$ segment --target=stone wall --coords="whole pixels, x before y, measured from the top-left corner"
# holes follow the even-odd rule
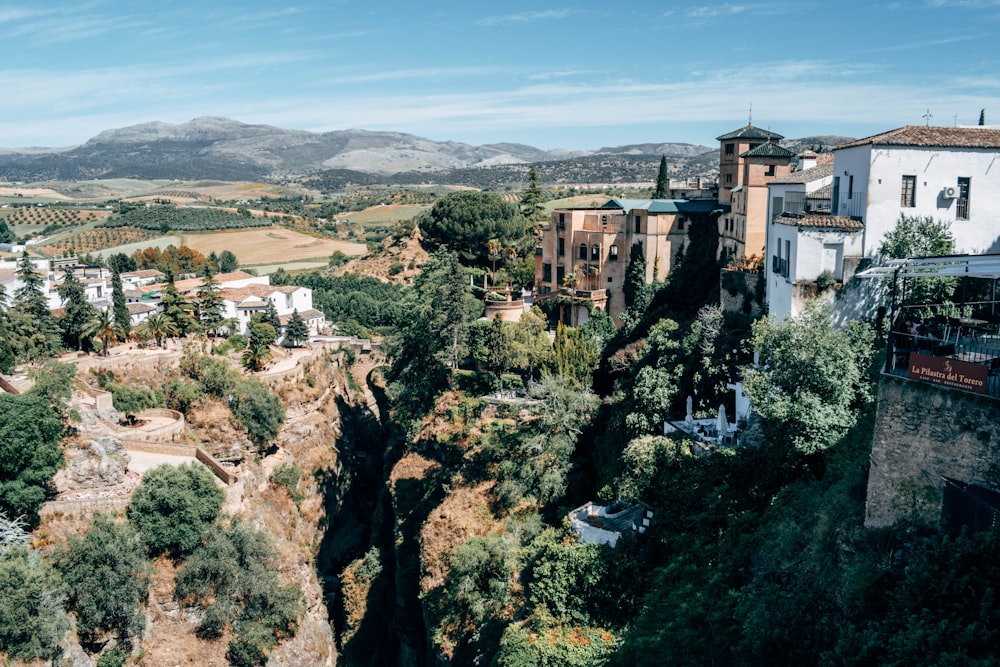
[[[865,523],[866,527],[884,527],[905,519],[927,526],[938,526],[940,521],[945,476],[968,483],[995,489],[1000,475],[1000,403],[996,399],[902,378],[882,376],[879,383],[877,416],[870,464]]]

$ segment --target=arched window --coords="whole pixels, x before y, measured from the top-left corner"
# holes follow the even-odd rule
[[[611,245],[609,248],[609,252],[608,261],[618,261],[618,249],[617,245]]]
[[[579,246],[579,254],[578,258],[585,260],[587,259],[587,245],[584,243]]]
[[[591,249],[591,260],[595,261],[600,259],[600,249],[598,245],[593,245]]]

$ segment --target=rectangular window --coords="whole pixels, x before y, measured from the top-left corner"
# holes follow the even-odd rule
[[[780,215],[784,212],[783,207],[784,197],[772,197],[772,218]]]
[[[848,191],[848,195],[847,197],[849,200],[853,198],[853,183],[854,179],[853,175],[849,175]]]
[[[565,256],[565,239],[559,236],[558,241],[558,247],[557,252],[558,256]]]
[[[598,245],[593,245],[591,251],[591,261],[598,261],[600,258],[600,249]]]
[[[790,247],[790,240],[785,240],[785,252],[782,269],[782,273],[783,277],[788,278],[789,274]]]
[[[968,220],[970,211],[969,206],[971,179],[966,177],[960,177],[957,179],[958,195],[956,206],[956,219],[963,220]]]
[[[735,152],[735,143],[726,143],[725,146],[725,156],[733,156]]]
[[[560,265],[557,268],[557,272],[556,276],[558,285],[561,285],[564,279],[565,275],[565,270],[564,266]]]
[[[775,174],[775,165],[768,165],[765,174],[767,176],[774,176]]]
[[[685,227],[685,220],[682,216],[677,219],[677,227],[678,231],[683,231]]]
[[[552,267],[551,263],[543,263],[543,271],[542,282],[551,282],[552,278]]]
[[[725,176],[725,183],[727,184],[731,184],[732,182],[732,174],[728,172]]]
[[[914,207],[915,203],[916,175],[903,175],[902,179],[900,203],[901,207]]]
[[[634,221],[634,229],[635,233],[640,233],[641,231],[641,216],[637,215],[636,214]]]

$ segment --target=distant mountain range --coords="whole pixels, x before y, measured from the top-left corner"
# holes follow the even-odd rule
[[[550,183],[622,183],[652,180],[661,155],[668,155],[672,177],[711,176],[717,172],[718,148],[680,143],[652,143],[602,148],[591,151],[543,150],[523,144],[504,143],[475,146],[452,141],[439,142],[404,133],[349,130],[319,133],[248,124],[225,118],[203,117],[178,125],[154,122],[104,131],[80,146],[65,148],[0,149],[0,181],[84,180],[118,178],[289,182],[303,179],[323,189],[336,189],[352,184],[391,183],[407,184],[428,183],[466,184],[481,187],[498,187],[523,182],[529,164],[537,164],[543,181]],[[850,138],[814,137],[784,143],[806,147],[835,145]]]

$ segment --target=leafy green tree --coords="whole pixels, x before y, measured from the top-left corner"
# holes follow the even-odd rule
[[[285,410],[277,395],[260,382],[253,380],[248,380],[238,384],[230,402],[230,406],[235,417],[246,428],[252,440],[259,446],[263,446],[274,439],[285,417]]]
[[[170,409],[185,413],[194,405],[200,402],[204,397],[204,390],[202,384],[196,381],[188,381],[181,378],[172,377],[163,384],[164,403]]]
[[[270,346],[276,341],[276,331],[272,325],[262,320],[252,319],[248,326],[248,333],[249,337],[248,344],[242,355],[242,360],[245,367],[252,371],[261,371],[271,358]]]
[[[661,155],[658,173],[652,199],[667,199],[669,190],[669,181],[667,161],[665,155]]]
[[[432,255],[415,281],[414,290],[408,293],[405,308],[409,311],[398,333],[389,340],[387,346],[393,362],[388,378],[394,391],[403,391],[398,402],[404,410],[412,409],[414,417],[420,416],[447,382],[449,366],[455,369],[466,354],[466,336],[469,326],[483,311],[483,304],[471,294],[467,275],[454,253],[439,251]]]
[[[486,349],[488,367],[496,374],[499,384],[499,391],[503,392],[503,374],[510,370],[514,362],[514,355],[512,347],[509,328],[498,313],[492,322],[488,333]]]
[[[280,639],[294,634],[300,616],[304,610],[301,591],[297,585],[281,585],[277,575],[277,558],[267,533],[235,519],[231,523],[211,532],[203,545],[189,556],[177,576],[177,595],[183,599],[199,605],[204,611],[198,634],[206,638],[216,638],[231,626],[233,635],[227,655],[233,665],[263,665],[267,655]]]
[[[92,336],[88,330],[91,322],[97,316],[98,311],[87,299],[85,293],[85,287],[72,271],[67,271],[64,276],[63,281],[58,287],[57,291],[63,304],[64,314],[58,321],[63,333],[63,344],[68,348],[89,352],[93,349]]]
[[[515,442],[490,451],[498,465],[498,479],[497,492],[505,506],[512,507],[525,498],[534,499],[539,506],[558,500],[565,493],[571,462],[578,438],[591,414],[601,402],[591,391],[581,388],[572,381],[560,376],[544,375],[541,380],[530,388],[529,396],[536,400],[533,418],[523,424],[516,435]]]
[[[950,229],[951,222],[938,220],[930,216],[908,216],[901,214],[894,228],[886,234],[878,251],[883,257],[895,259],[944,255],[952,254],[954,250],[954,236]],[[957,278],[915,278],[908,280],[908,293],[905,297],[906,303],[921,304],[939,304],[951,298],[957,283]]]
[[[289,346],[293,347],[297,347],[304,341],[308,339],[309,335],[308,327],[305,321],[299,314],[297,309],[294,309],[289,319],[285,329],[284,339]]]
[[[137,415],[144,409],[163,407],[163,396],[151,387],[137,387],[124,384],[113,383],[108,386],[112,394],[114,407],[119,412],[125,415],[128,422],[134,425]]]
[[[553,346],[552,369],[556,374],[579,387],[585,387],[590,385],[593,371],[599,359],[599,348],[594,340],[586,338],[580,329],[567,327],[561,324],[557,325]]]
[[[0,393],[0,510],[10,516],[34,516],[47,494],[51,478],[63,464],[63,454],[59,444],[63,432],[62,414],[48,397],[35,391],[19,395]]]
[[[70,629],[71,623],[63,608],[66,597],[66,588],[59,576],[40,555],[25,546],[18,545],[0,552],[0,646],[11,659],[29,661],[36,658],[53,660],[62,654],[62,649],[59,645]]]
[[[137,267],[136,260],[123,253],[114,253],[107,258],[107,266],[114,273],[118,274],[136,271]]]
[[[14,243],[16,239],[14,235],[9,228],[4,220],[0,218],[0,243]]]
[[[537,306],[533,306],[529,311],[523,314],[521,320],[511,327],[510,345],[513,356],[513,366],[528,373],[529,380],[533,380],[535,371],[550,362],[553,352],[552,343],[546,334],[547,324],[546,319]]]
[[[544,204],[547,198],[540,186],[539,177],[536,169],[534,165],[529,168],[528,177],[528,185],[521,197],[520,208],[521,214],[534,226],[538,226],[545,222],[546,216],[544,208]]]
[[[530,224],[520,212],[515,204],[506,201],[496,193],[472,191],[462,191],[449,194],[437,201],[431,209],[419,217],[418,224],[425,240],[434,248],[444,247],[456,253],[465,262],[484,266],[488,265],[487,243],[492,239],[497,240],[503,248],[517,248],[519,255],[531,249],[534,242]]]
[[[4,286],[0,284],[0,373],[10,373],[16,366],[17,360],[9,318],[5,308],[6,304],[6,294]]]
[[[84,537],[70,536],[66,545],[55,554],[55,562],[70,590],[69,607],[76,612],[78,633],[86,640],[100,640],[103,633],[113,633],[119,645],[130,647],[134,638],[140,635],[145,627],[145,615],[140,608],[147,594],[150,570],[146,560],[143,542],[136,530],[127,522],[116,522],[114,518],[105,514],[97,514]]]
[[[951,222],[938,220],[930,216],[909,216],[901,214],[894,228],[886,234],[879,248],[879,253],[885,257],[898,259],[952,254],[954,247],[954,236],[950,229]]]
[[[236,271],[239,265],[238,260],[234,253],[228,250],[224,250],[219,254],[218,263],[218,271],[221,273],[228,273]]]
[[[118,271],[112,268],[112,311],[113,315],[112,319],[114,331],[117,337],[122,340],[127,340],[131,332],[131,315],[128,309],[120,275]]]
[[[837,442],[857,420],[857,406],[872,399],[867,376],[873,353],[874,334],[870,326],[856,322],[846,332],[834,329],[830,307],[811,302],[800,316],[778,323],[765,319],[754,322],[752,340],[754,348],[759,354],[760,367],[746,367],[744,375],[745,390],[756,411],[763,419],[770,443],[788,442],[796,450],[805,454],[821,452]]]
[[[164,464],[146,472],[133,494],[126,512],[127,517],[136,528],[152,555],[166,553],[174,557],[180,557],[189,554],[202,542],[208,529],[219,515],[224,497],[223,491],[218,487],[212,474],[202,464],[184,464],[177,467]]]

